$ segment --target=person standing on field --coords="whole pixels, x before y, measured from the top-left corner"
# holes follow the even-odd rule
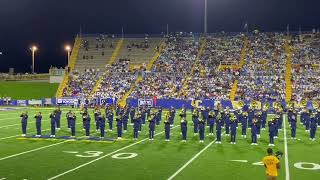
[[[278,158],[274,155],[273,154],[273,150],[270,148],[268,148],[267,151],[267,156],[264,157],[262,161],[264,165],[266,170],[267,180],[276,180],[278,175],[278,171],[280,168],[280,162]]]

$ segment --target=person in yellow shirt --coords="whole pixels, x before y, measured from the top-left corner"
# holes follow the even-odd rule
[[[278,175],[278,169],[280,169],[280,162],[278,158],[274,155],[273,154],[273,150],[270,148],[268,148],[267,151],[268,155],[264,157],[262,161],[266,169],[267,180],[276,180]]]

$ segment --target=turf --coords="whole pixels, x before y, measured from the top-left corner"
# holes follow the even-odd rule
[[[46,82],[33,82],[13,81],[0,81],[0,97],[10,97],[13,99],[39,99],[44,98],[42,97],[49,98],[54,97],[56,92],[59,85],[60,84],[54,83],[53,84]]]
[[[105,143],[82,141],[48,140],[23,140],[18,138],[20,133],[20,120],[18,116],[22,110],[0,112],[0,178],[13,179],[48,179],[54,177],[67,180],[74,179],[80,180],[91,179],[160,179],[168,179],[206,146],[207,148],[172,179],[246,179],[250,180],[265,179],[264,166],[252,164],[261,161],[265,153],[268,142],[267,131],[262,131],[262,137],[258,140],[259,146],[250,146],[250,139],[241,138],[239,129],[237,136],[237,145],[230,145],[230,137],[223,136],[223,141],[221,145],[210,143],[215,140],[215,135],[211,137],[206,136],[204,144],[199,143],[199,137],[193,135],[193,129],[189,113],[188,139],[186,144],[181,142],[180,128],[178,124],[179,118],[175,119],[175,126],[172,130],[171,142],[164,142],[163,125],[157,127],[155,141],[147,140],[148,126],[144,126],[138,141],[132,141],[132,126],[129,126],[129,130],[124,136],[124,140]],[[297,134],[300,141],[288,139],[288,150],[289,174],[291,180],[310,179],[320,179],[320,170],[299,169],[293,166],[298,162],[320,163],[320,147],[319,142],[310,142],[309,137],[300,124]],[[29,109],[29,116],[40,110],[42,111],[44,116],[43,123],[44,134],[49,134],[49,121],[48,114],[53,109]],[[280,131],[274,150],[280,150],[284,152],[284,131]],[[66,127],[65,113],[68,109],[63,109],[62,122],[62,128],[57,135],[62,136],[70,134]],[[128,159],[116,159],[111,157],[119,153],[134,153],[138,156]],[[285,159],[284,156],[281,160],[281,169],[279,173],[279,179],[285,179]],[[78,114],[77,129],[76,136],[85,136],[81,124],[82,124]],[[29,118],[28,132],[34,135],[35,128],[34,119]],[[77,157],[87,155],[86,151],[98,151],[102,153],[92,157]],[[99,136],[94,131],[94,120],[91,124],[92,136]],[[115,128],[113,132],[107,132],[107,137],[116,137]],[[290,137],[290,130],[287,123],[287,137]],[[230,160],[246,160],[249,162],[234,162]],[[303,167],[312,167],[305,164]],[[68,151],[77,153],[66,153]],[[34,150],[38,148],[44,149]]]

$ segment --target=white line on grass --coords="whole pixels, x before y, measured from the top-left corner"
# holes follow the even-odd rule
[[[288,157],[288,149],[287,144],[286,129],[286,123],[285,114],[283,114],[284,124],[283,122],[284,126],[284,141],[285,157],[285,162],[286,176],[286,180],[290,180],[289,166]]]
[[[14,157],[29,153],[43,149],[48,148],[53,146],[57,146],[57,145],[65,143],[69,141],[70,140],[66,140],[66,141],[61,142],[45,146],[31,150],[27,151],[12,155],[2,158],[0,158],[0,161]]]
[[[174,178],[184,169],[190,164],[199,156],[207,149],[215,142],[216,142],[217,139],[216,139],[210,143],[199,152],[195,155],[186,163],[172,175],[166,180],[172,180]],[[225,134],[224,133],[222,134],[221,135],[221,136]]]
[[[20,133],[19,135],[15,135],[1,138],[0,139],[1,140],[12,138],[17,137],[22,135]],[[48,129],[41,130],[43,131],[41,132],[47,131],[52,129],[50,128]],[[34,131],[29,134],[37,133],[36,132],[36,131]]]
[[[106,157],[114,154],[118,152],[128,148],[145,141],[150,138],[146,138],[141,140],[124,147],[114,151],[105,155],[90,161],[74,168],[57,175],[53,177],[49,178],[48,179],[48,180],[52,180],[60,177],[64,175],[74,171],[88,165],[93,163]],[[161,132],[160,132],[154,135],[156,136],[164,133],[164,131],[163,131]],[[175,126],[170,129],[173,129],[179,126]]]

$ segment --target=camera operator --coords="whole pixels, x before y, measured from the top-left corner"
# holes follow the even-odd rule
[[[280,163],[279,159],[282,155],[282,152],[276,152],[276,155],[273,154],[273,151],[270,147],[269,149],[268,147],[267,152],[268,155],[263,158],[262,162],[263,162],[266,169],[267,180],[276,180],[278,175],[278,171],[280,168]]]

